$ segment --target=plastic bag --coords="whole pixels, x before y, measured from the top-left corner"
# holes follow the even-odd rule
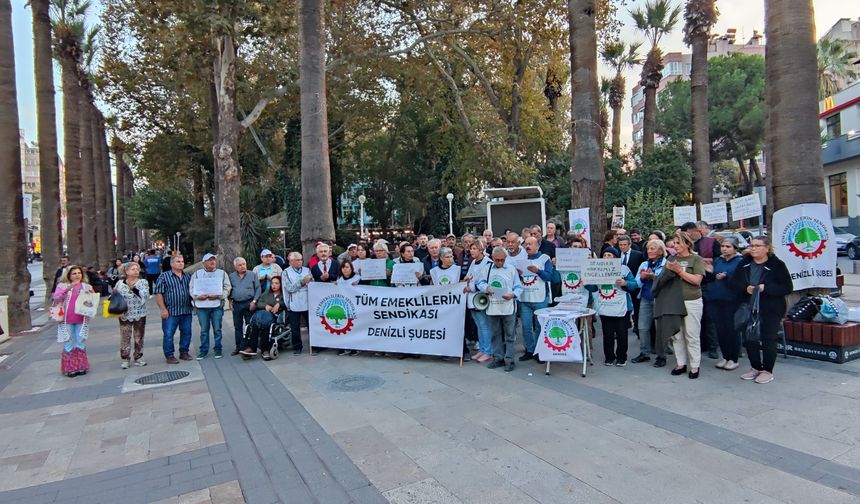
[[[819,296],[821,303],[818,314],[812,319],[817,322],[821,322],[839,324],[844,324],[848,322],[848,317],[849,311],[847,305],[840,299],[827,296]]]

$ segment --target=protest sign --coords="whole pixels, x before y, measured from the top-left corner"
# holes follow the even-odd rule
[[[701,216],[701,220],[711,225],[729,222],[728,221],[728,217],[727,208],[725,202],[713,202],[715,203],[702,204],[700,210]]]
[[[362,280],[384,280],[387,278],[386,263],[386,259],[363,259],[361,265],[361,276]]]
[[[309,286],[309,326],[310,342],[312,346],[386,352],[438,355],[460,357],[463,351],[464,323],[467,296],[460,285],[407,287],[393,288],[365,286],[347,286],[313,282]]]
[[[620,229],[624,228],[625,220],[625,207],[613,207],[613,211],[611,225],[611,229]]]
[[[762,216],[762,205],[758,193],[753,194],[730,200],[732,219],[737,221],[743,219],[758,217]]]
[[[390,281],[392,284],[399,285],[417,285],[418,279],[415,273],[424,274],[424,267],[422,263],[396,263],[393,268],[392,275]]]
[[[674,226],[680,226],[688,222],[693,222],[697,221],[696,208],[695,206],[677,206],[673,208],[674,222]]]
[[[587,260],[591,250],[584,248],[558,248],[556,251],[556,269],[560,271],[580,271]]]
[[[621,278],[621,258],[615,258],[613,259],[591,259],[585,262],[582,272],[582,279],[584,284],[591,285],[598,285],[613,284],[617,279]]]
[[[584,238],[588,247],[591,247],[591,242],[589,212],[589,208],[582,208],[578,209],[572,209],[568,211],[569,217],[570,231],[571,231]]]
[[[810,288],[836,288],[836,278],[837,248],[828,204],[802,204],[781,209],[773,214],[774,246],[776,256],[785,263],[792,278],[794,290],[800,290]]]

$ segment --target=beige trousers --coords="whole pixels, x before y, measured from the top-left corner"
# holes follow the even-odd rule
[[[700,343],[701,321],[703,310],[703,303],[701,298],[684,301],[687,314],[684,318],[681,330],[672,337],[673,348],[676,360],[678,366],[688,365],[692,368],[699,368],[701,361],[701,348]]]

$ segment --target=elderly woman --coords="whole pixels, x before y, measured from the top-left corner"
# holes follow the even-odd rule
[[[480,363],[493,359],[492,346],[492,335],[485,310],[479,310],[474,306],[472,293],[477,293],[476,282],[487,278],[491,261],[485,254],[486,243],[481,236],[470,244],[469,253],[471,254],[472,260],[464,280],[467,284],[464,288],[464,293],[470,293],[467,302],[468,312],[476,326],[478,339],[478,352],[470,357]]]
[[[395,262],[389,256],[389,252],[387,247],[387,243],[383,240],[377,240],[373,246],[373,250],[376,259],[382,259],[386,261],[386,279],[376,279],[368,281],[370,286],[381,286],[385,287],[390,286],[389,279],[392,273]]]
[[[121,338],[120,345],[121,369],[128,369],[131,351],[131,341],[134,341],[134,364],[138,366],[146,366],[146,362],[143,358],[143,351],[146,317],[146,302],[150,295],[147,282],[140,277],[141,270],[139,265],[135,263],[128,263],[121,268],[125,278],[117,282],[115,286],[116,291],[125,299],[128,309],[119,319],[119,325]]]
[[[751,369],[740,377],[745,380],[752,380],[761,385],[774,380],[773,371],[777,355],[777,334],[780,322],[787,311],[785,296],[793,292],[793,283],[785,263],[775,256],[769,239],[763,235],[753,238],[749,247],[749,256],[742,259],[729,281],[732,290],[741,296],[743,300],[749,302],[754,292],[758,291],[760,307],[760,338],[756,340],[749,340],[745,342]]]
[[[722,357],[716,364],[718,369],[732,370],[737,369],[740,349],[740,338],[734,328],[734,315],[740,303],[737,294],[730,288],[729,279],[735,272],[742,258],[738,251],[738,241],[733,237],[728,237],[721,240],[720,245],[720,255],[714,259],[712,265],[705,264],[706,272],[704,280],[708,287],[708,295],[705,301],[706,309],[710,315],[715,325]]]
[[[667,251],[664,243],[658,239],[652,239],[646,245],[646,260],[641,263],[635,275],[640,285],[640,289],[638,294],[640,302],[638,324],[640,343],[640,354],[631,360],[633,363],[650,362],[650,354],[659,348],[659,353],[654,363],[654,367],[663,367],[666,363],[665,353],[666,341],[662,341],[658,346],[655,341],[655,333],[651,331],[654,324],[654,306],[655,298],[653,290],[654,281],[662,272],[666,262]]]
[[[454,259],[454,253],[452,249],[448,247],[442,247],[440,250],[440,256],[441,264],[431,269],[430,274],[433,285],[447,285],[459,282],[460,268],[455,266]]]
[[[86,352],[86,342],[90,317],[83,316],[75,313],[75,304],[80,294],[94,292],[93,288],[88,284],[82,268],[76,265],[70,265],[63,275],[52,296],[54,302],[62,304],[63,318],[58,325],[58,342],[63,344],[63,351],[61,357],[61,372],[68,377],[73,377],[86,374],[89,369],[89,364]]]
[[[668,257],[664,274],[671,273],[677,276],[681,281],[681,286],[686,314],[682,322],[681,330],[673,335],[673,347],[676,360],[676,365],[670,374],[678,376],[687,373],[690,379],[696,379],[699,375],[701,357],[700,336],[703,307],[701,287],[700,286],[705,272],[704,263],[700,257],[693,252],[693,241],[688,233],[681,231],[676,231],[673,239],[676,255]]]

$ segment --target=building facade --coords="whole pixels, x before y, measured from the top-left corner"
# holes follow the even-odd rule
[[[856,20],[852,20],[848,18],[842,18],[833,25],[819,40],[841,41],[849,52],[857,56],[855,63],[855,71],[860,72],[860,17]],[[843,90],[858,79],[847,79],[840,77],[836,79],[837,89]]]
[[[824,169],[824,186],[834,225],[848,229],[856,234],[860,234],[860,167],[860,81],[820,103],[820,125],[824,142],[822,146],[822,161]]]

